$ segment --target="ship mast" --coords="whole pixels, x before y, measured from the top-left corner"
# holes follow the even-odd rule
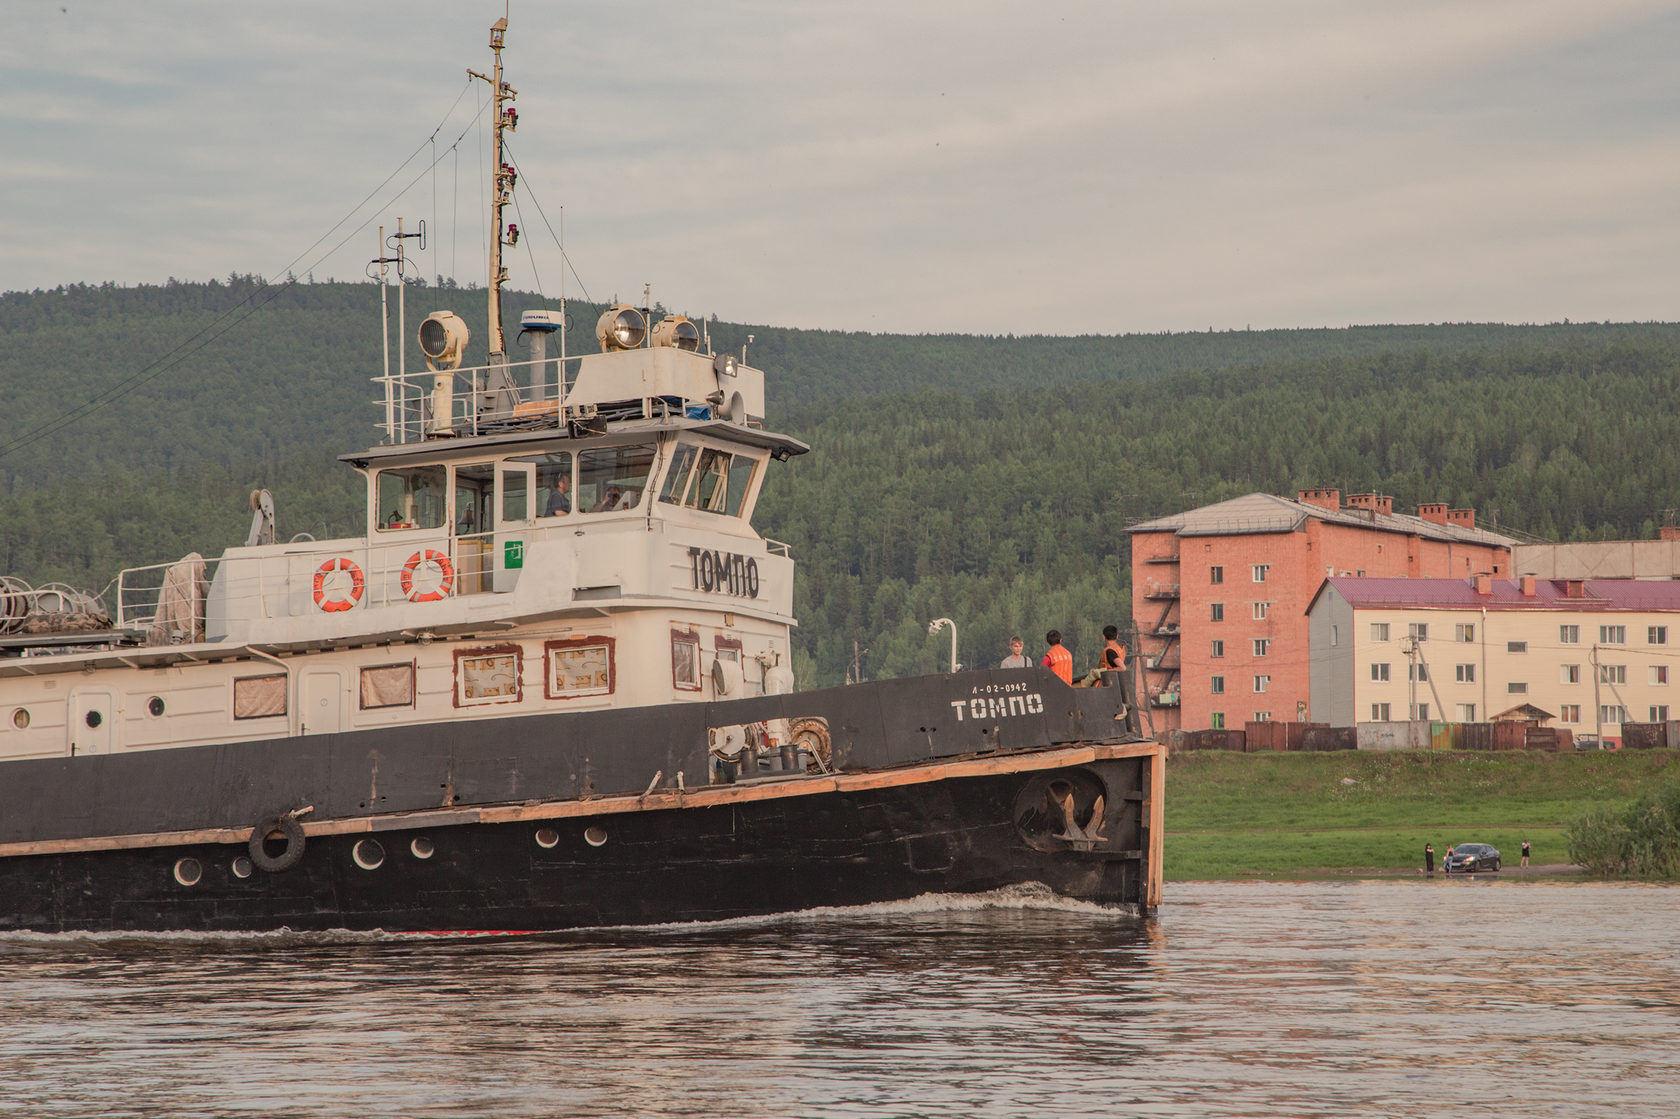
[[[517,244],[517,226],[504,229],[502,216],[517,177],[515,170],[503,158],[503,131],[516,126],[517,112],[510,107],[504,110],[503,104],[517,97],[517,91],[504,82],[501,55],[508,20],[502,17],[492,26],[490,44],[494,57],[493,75],[487,76],[470,69],[468,75],[486,81],[492,89],[492,148],[493,188],[491,195],[490,228],[492,235],[490,251],[488,295],[489,366],[506,365],[506,351],[500,290],[508,275],[502,264],[502,246]]]

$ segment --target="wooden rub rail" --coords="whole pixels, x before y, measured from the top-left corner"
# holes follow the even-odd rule
[[[1104,744],[1073,746],[1051,751],[922,764],[906,768],[865,773],[764,779],[744,784],[572,800],[431,809],[413,812],[369,815],[300,823],[307,837],[374,833],[418,828],[534,821],[611,815],[624,812],[692,808],[887,788],[934,781],[1030,772],[1132,757],[1155,757],[1157,771],[1161,767],[1161,747],[1153,742],[1112,745]],[[246,844],[256,822],[249,826],[205,828],[124,835],[0,843],[0,858],[65,854],[211,843]],[[1159,813],[1159,797],[1151,795],[1151,816]],[[1153,838],[1159,836],[1158,826],[1151,828]],[[1152,775],[1149,789],[1158,787]]]

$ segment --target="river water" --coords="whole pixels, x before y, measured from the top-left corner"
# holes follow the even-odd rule
[[[1619,1119],[1680,1114],[1680,888],[1515,879],[1170,884],[1158,918],[1146,921],[1022,891],[980,899],[953,898],[700,926],[483,939],[390,938],[377,935],[0,937],[0,1107],[6,1116],[744,1116],[1615,1116]]]

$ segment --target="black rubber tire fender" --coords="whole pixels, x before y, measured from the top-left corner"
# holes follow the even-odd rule
[[[303,827],[296,817],[288,813],[264,820],[255,827],[248,842],[248,852],[254,865],[267,872],[276,873],[291,869],[300,863],[305,851],[306,839]],[[282,833],[287,843],[284,851],[277,855],[270,855],[266,847],[266,839],[275,832]]]

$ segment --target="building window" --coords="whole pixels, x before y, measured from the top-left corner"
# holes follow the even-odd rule
[[[1211,729],[1216,730],[1220,730],[1225,729],[1224,712],[1213,712],[1211,715]]]
[[[1371,678],[1373,682],[1388,682],[1390,679],[1390,664],[1386,662],[1371,663]]]
[[[1211,641],[1210,646],[1210,657],[1213,659],[1220,659],[1224,657],[1224,641],[1216,639]]]
[[[1476,721],[1476,704],[1458,704],[1458,717],[1460,722],[1465,723],[1472,723]]]
[[[1267,581],[1270,564],[1256,564],[1252,566],[1252,581],[1255,583],[1263,583]]]
[[[1470,663],[1468,664],[1459,664],[1455,666],[1455,676],[1456,682],[1463,683],[1473,683],[1475,680],[1475,664]]]
[[[1626,665],[1609,664],[1611,665],[1599,665],[1599,682],[1603,684],[1626,684],[1627,680]]]
[[[1408,636],[1418,642],[1424,642],[1429,640],[1427,623],[1408,623]]]
[[[1654,625],[1648,627],[1648,644],[1657,645],[1667,645],[1667,625],[1660,626]]]
[[[518,702],[522,696],[522,649],[515,645],[460,650],[455,653],[455,702],[457,706]]]
[[[1217,675],[1210,677],[1210,694],[1224,694],[1225,688],[1225,680],[1223,676]]]
[[[1507,693],[1513,695],[1526,695],[1528,692],[1528,686],[1526,682],[1511,682],[1507,684]]]
[[[365,667],[360,670],[360,707],[364,710],[394,707],[413,707],[415,698],[415,664],[411,661],[399,664]]]
[[[236,678],[233,685],[233,714],[235,719],[249,719],[287,715],[287,677],[284,673],[259,676]]]
[[[1390,627],[1388,623],[1371,623],[1371,640],[1374,642],[1386,642],[1390,640]]]
[[[1559,640],[1561,644],[1579,644],[1580,640],[1579,625],[1575,624],[1559,625]]]
[[[1668,721],[1668,713],[1669,709],[1667,705],[1654,705],[1649,708],[1649,722],[1656,723],[1664,723]]]
[[[1455,627],[1455,640],[1465,643],[1473,643],[1475,639],[1475,625],[1467,623],[1458,623]]]
[[[1268,613],[1270,602],[1255,602],[1251,604],[1252,610],[1254,620],[1262,620],[1266,619]]]
[[[1528,643],[1525,641],[1507,641],[1507,652],[1511,654],[1526,654],[1528,650]]]
[[[1224,603],[1211,603],[1211,621],[1215,622],[1219,622],[1223,621],[1224,615]]]
[[[1264,657],[1268,655],[1271,639],[1267,638],[1261,638],[1257,639],[1253,639],[1253,655],[1256,657]]]
[[[1428,720],[1430,717],[1428,703],[1420,703],[1413,706],[1411,718],[1415,720]]]
[[[1620,724],[1627,721],[1625,710],[1620,704],[1600,705],[1600,716],[1599,720],[1601,724]]]
[[[1258,723],[1262,723],[1271,721],[1272,715],[1271,711],[1255,711],[1253,721]]]
[[[552,699],[611,694],[615,688],[614,665],[615,639],[601,636],[545,642],[547,669],[545,676],[545,696]]]
[[[1253,678],[1253,691],[1256,693],[1264,693],[1269,690],[1270,674],[1266,675],[1255,675]]]
[[[1600,625],[1599,630],[1599,644],[1626,644],[1626,638],[1625,625]]]
[[[1580,708],[1579,704],[1565,704],[1560,706],[1560,712],[1559,719],[1561,723],[1578,724],[1581,719]]]
[[[1581,664],[1565,664],[1560,667],[1560,682],[1564,684],[1579,684],[1581,680]]]
[[[1339,645],[1339,627],[1333,623],[1329,628],[1329,642],[1330,646],[1335,647]]]
[[[1648,677],[1650,685],[1666,685],[1668,682],[1668,665],[1653,665],[1649,667]]]
[[[1408,665],[1408,679],[1413,681],[1422,682],[1427,682],[1429,678],[1428,673],[1428,666],[1423,663],[1413,663]]]
[[[1373,703],[1371,706],[1371,720],[1377,722],[1384,722],[1391,721],[1391,704],[1387,703]]]
[[[1217,585],[1223,583],[1223,566],[1210,566],[1209,573],[1209,580],[1210,584]]]
[[[672,671],[673,687],[678,690],[696,691],[701,690],[699,645],[699,636],[695,631],[671,629],[672,651]]]

